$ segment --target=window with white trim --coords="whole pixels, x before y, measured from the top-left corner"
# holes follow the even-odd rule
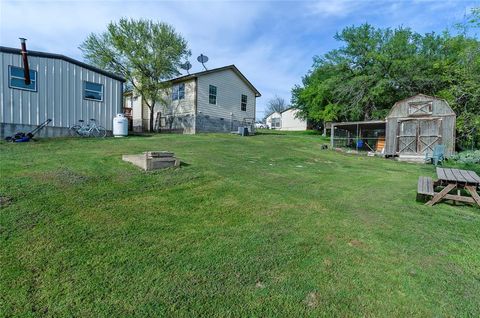
[[[243,95],[242,93],[241,98],[241,111],[246,111],[247,105],[247,95]]]
[[[209,85],[209,103],[212,104],[216,104],[217,102],[217,87],[212,85]]]
[[[99,101],[103,101],[103,84],[95,83],[87,81],[84,81],[84,99],[88,100]]]
[[[30,78],[30,83],[28,86],[25,82],[25,77],[24,68],[9,65],[9,86],[10,88],[26,90],[31,91],[37,91],[37,71],[33,70],[29,70]]]
[[[174,85],[172,88],[172,100],[180,100],[185,99],[185,83],[179,83],[181,84]]]

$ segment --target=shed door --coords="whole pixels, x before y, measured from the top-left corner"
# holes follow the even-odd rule
[[[418,146],[418,150],[419,154],[423,155],[426,153],[432,153],[435,146],[436,145],[441,143],[441,119],[433,119],[431,120],[419,120],[419,129]]]
[[[417,138],[418,124],[417,120],[408,120],[399,122],[398,146],[398,154],[417,154]]]

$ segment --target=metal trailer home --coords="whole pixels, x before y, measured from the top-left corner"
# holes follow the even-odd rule
[[[455,129],[456,115],[445,100],[430,96],[419,94],[395,103],[385,121],[381,120],[335,123],[330,123],[331,133],[331,148],[342,147],[379,153],[387,157],[396,157],[400,160],[415,161],[423,161],[426,153],[432,153],[436,144],[445,144],[445,157],[453,156],[455,149]]]
[[[68,128],[77,123],[81,118],[87,122],[92,118],[111,132],[113,116],[122,111],[122,92],[124,79],[118,76],[62,55],[33,51],[27,53],[29,73],[24,73],[24,64],[22,60],[22,50],[14,48],[0,46],[0,137],[3,138],[19,131],[27,132],[48,119],[53,121],[38,135],[49,136],[61,136],[69,133]],[[26,74],[30,74],[30,84],[26,85]]]

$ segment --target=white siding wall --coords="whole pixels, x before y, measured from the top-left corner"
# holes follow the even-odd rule
[[[108,130],[112,130],[112,120],[116,113],[121,112],[122,102],[122,82],[63,60],[43,57],[29,56],[29,65],[31,70],[37,71],[37,92],[10,88],[9,86],[8,65],[23,67],[21,55],[9,53],[0,52],[0,123],[11,124],[37,125],[49,118],[53,120],[49,127],[69,127],[77,123],[79,119],[85,119],[94,118]],[[104,94],[102,102],[86,100],[83,97],[83,81],[89,81],[104,84]]]
[[[195,79],[191,79],[184,82],[185,84],[185,98],[181,100],[177,100],[173,101],[172,98],[171,89],[169,89],[168,94],[163,92],[162,97],[171,104],[167,108],[159,102],[156,103],[154,110],[154,120],[155,122],[157,112],[161,112],[161,116],[169,115],[173,112],[176,116],[195,115],[195,105],[196,83]],[[142,102],[141,96],[138,96],[136,100],[133,101],[132,117],[134,130],[140,131],[149,129],[149,118],[150,114],[148,106]]]
[[[163,97],[169,104],[168,108],[158,103],[155,108],[155,112],[159,111],[164,115],[173,113],[177,116],[181,116],[189,114],[192,115],[195,113],[195,101],[196,83],[195,79],[191,79],[184,82],[185,86],[185,98],[180,100],[172,101],[172,97],[171,88],[167,94],[162,94]],[[180,83],[177,83],[172,86],[178,85]]]
[[[271,114],[266,118],[266,123],[267,125],[270,129],[275,128],[277,127],[272,127],[272,119],[277,118],[281,118],[281,114],[279,112],[275,112]]]
[[[177,118],[186,116],[190,119],[183,119],[183,123],[177,122],[173,128],[185,128],[184,133],[195,133],[197,130],[195,118],[198,116],[207,116],[213,119],[225,119],[225,122],[236,121],[241,122],[245,119],[249,119],[253,122],[255,115],[256,100],[254,91],[232,70],[228,69],[223,71],[202,75],[193,79],[185,80],[185,99],[173,101],[171,91],[163,95],[166,100],[169,100],[170,104],[167,108],[158,102],[154,109],[155,116],[159,111],[162,116],[169,115],[173,112]],[[134,130],[142,129],[147,130],[149,125],[149,115],[148,108],[139,97],[133,104],[133,122]],[[217,105],[209,104],[209,85],[213,85],[217,87]],[[241,100],[242,94],[247,96],[247,104],[246,111],[241,111]]]
[[[142,131],[142,100],[141,96],[136,95],[132,93],[132,95],[128,94],[130,95],[125,96],[125,105],[132,108],[132,129],[135,131]]]
[[[251,89],[234,71],[228,69],[221,71],[203,75],[198,78],[198,95],[197,114],[202,115],[207,115],[213,117],[241,121],[246,118],[255,119],[255,94]],[[217,105],[209,104],[209,85],[213,85],[217,87]],[[241,111],[241,95],[247,95],[247,106],[246,111]]]
[[[296,118],[296,115],[298,111],[297,109],[290,109],[281,113],[281,130],[299,131],[306,130],[307,128],[307,123],[306,121],[302,119]]]

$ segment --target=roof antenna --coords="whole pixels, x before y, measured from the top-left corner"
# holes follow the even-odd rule
[[[186,70],[188,75],[190,74],[189,71],[192,67],[192,64],[188,61],[186,61],[186,62],[180,65],[180,67],[181,69]]]
[[[200,54],[201,55],[197,57],[197,61],[201,63],[205,70],[207,70],[207,69],[204,64],[204,63],[208,62],[209,59],[208,58],[206,55]]]

